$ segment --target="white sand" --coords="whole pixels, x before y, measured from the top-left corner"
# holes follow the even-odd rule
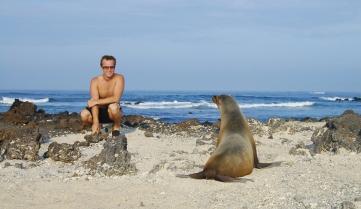
[[[303,142],[307,145],[312,144],[310,140],[315,127],[321,127],[323,123],[309,123],[291,122],[296,127],[311,127],[311,129],[294,133],[283,131],[273,134],[273,139],[256,136],[258,154],[261,162],[285,161],[280,167],[257,170],[242,179],[252,180],[245,183],[223,183],[212,180],[201,180],[177,178],[175,174],[185,174],[200,171],[209,156],[209,151],[213,147],[208,140],[205,145],[196,145],[196,138],[192,138],[176,136],[165,136],[146,138],[141,130],[127,130],[128,150],[133,154],[132,159],[138,170],[136,174],[116,177],[86,176],[80,163],[101,151],[103,142],[82,148],[82,157],[75,164],[67,164],[46,159],[36,162],[9,160],[0,163],[0,209],[23,208],[36,208],[40,209],[59,208],[93,209],[110,208],[215,208],[223,209],[244,208],[325,208],[329,209],[335,206],[339,207],[342,202],[351,201],[357,208],[361,208],[361,200],[355,202],[355,198],[361,199],[361,154],[344,151],[336,155],[325,153],[312,156],[307,153],[303,155],[290,155],[288,150],[299,142]],[[52,141],[72,143],[77,140],[83,140],[83,134],[72,134],[64,137],[53,138],[40,149],[43,153]],[[11,166],[4,168],[6,162],[12,164],[23,163],[25,170]]]

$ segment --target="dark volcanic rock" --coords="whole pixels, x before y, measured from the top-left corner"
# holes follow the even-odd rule
[[[361,152],[361,116],[351,110],[347,110],[340,116],[336,118],[330,120],[326,123],[325,127],[318,129],[313,133],[312,140],[314,144],[314,150],[317,154],[323,151],[328,151],[337,152],[340,147],[344,148],[351,151]]]
[[[23,102],[16,99],[12,105],[9,110],[0,116],[0,124],[2,128],[5,123],[5,127],[17,126],[26,124],[25,128],[31,128],[35,129],[39,128],[46,131],[50,136],[66,134],[71,133],[79,133],[83,129],[79,114],[75,113],[71,113],[65,112],[57,114],[46,114],[44,110],[41,109],[37,112],[37,106],[29,102]],[[25,127],[23,126],[17,127],[22,129]]]
[[[99,133],[97,134],[93,134],[85,135],[84,138],[88,143],[98,143],[99,141],[106,140],[108,136],[108,134]]]
[[[81,141],[76,141],[74,144],[74,146],[81,147],[86,147],[90,146],[90,143],[87,141],[83,141],[79,142]]]
[[[177,127],[181,130],[186,130],[192,126],[196,126],[201,125],[201,124],[198,119],[192,118],[194,119],[189,119],[181,122],[176,125],[176,127]]]
[[[136,172],[136,168],[134,164],[130,163],[131,155],[126,149],[127,138],[123,135],[120,136],[113,137],[103,144],[104,148],[99,155],[96,155],[84,163],[85,167],[90,169],[90,174],[94,175],[97,173],[102,174],[107,176],[118,175],[122,175]]]
[[[40,147],[40,143],[42,139],[42,136],[37,129],[24,128],[20,129],[21,128],[11,128],[4,130],[0,130],[0,155],[2,158],[11,159],[30,160],[34,161],[38,159],[38,152]]]
[[[73,132],[80,132],[82,129],[82,125],[80,117],[77,113],[68,114],[68,112],[63,112],[65,113],[62,113],[55,115],[54,120],[55,124],[54,129],[58,129],[67,130]]]
[[[64,143],[60,144],[56,142],[54,142],[49,145],[47,155],[49,157],[53,160],[56,161],[61,161],[67,163],[72,162],[80,158],[81,154],[79,149],[77,146]]]
[[[184,121],[183,121],[179,123],[171,125],[170,127],[172,131],[172,132],[176,133],[185,132],[185,133],[190,132],[194,132],[196,127],[200,127],[201,125],[201,124],[198,119],[189,119]]]
[[[123,117],[123,124],[130,127],[137,127],[142,125],[142,124],[155,122],[155,120],[151,118],[147,118],[143,116],[137,115],[127,115]]]
[[[317,122],[318,120],[318,119],[310,117],[303,117],[305,118],[301,118],[300,121],[303,122]]]
[[[21,102],[20,100],[16,99],[15,100],[15,101],[10,108],[9,111],[4,114],[3,120],[6,122],[16,124],[25,124],[33,120],[33,116],[35,115],[37,107],[33,104],[29,102]]]

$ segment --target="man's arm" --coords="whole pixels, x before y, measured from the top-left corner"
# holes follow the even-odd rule
[[[91,106],[98,105],[104,105],[114,103],[118,103],[120,99],[123,94],[125,84],[124,77],[121,75],[120,75],[115,78],[117,78],[116,83],[114,89],[113,96],[101,99],[92,99],[91,104],[88,103],[88,105],[93,105]]]
[[[90,95],[92,100],[98,100],[99,98],[98,85],[97,78],[93,78],[91,81],[90,88]]]
[[[100,127],[99,126],[99,116],[98,118],[99,111],[99,107],[95,105],[94,106],[90,106],[90,101],[95,101],[99,99],[98,85],[97,78],[94,78],[91,80],[90,89],[91,100],[88,101],[88,105],[91,109],[92,114],[93,118],[92,132],[95,133],[99,132]]]

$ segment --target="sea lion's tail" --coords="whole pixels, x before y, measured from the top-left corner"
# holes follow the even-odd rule
[[[278,162],[266,163],[260,163],[260,162],[255,165],[255,169],[256,168],[260,169],[267,168],[277,167],[281,165],[283,161],[276,161]]]

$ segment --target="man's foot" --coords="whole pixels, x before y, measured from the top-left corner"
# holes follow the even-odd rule
[[[100,124],[98,123],[99,124],[93,123],[92,128],[92,134],[96,134],[100,132]]]
[[[120,131],[118,130],[113,130],[112,132],[112,136],[119,136],[120,135]]]

